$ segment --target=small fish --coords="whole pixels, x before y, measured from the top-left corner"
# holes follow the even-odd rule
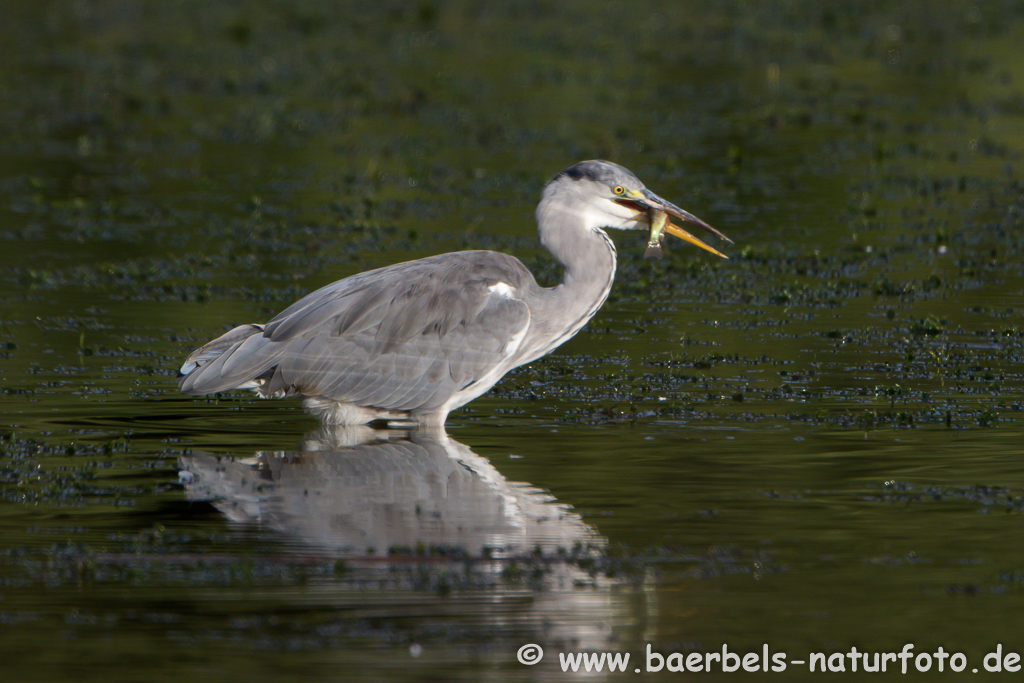
[[[669,214],[659,209],[653,208],[649,210],[648,214],[651,225],[649,240],[647,247],[644,254],[644,258],[653,258],[661,259],[663,255],[661,241],[663,236],[662,232],[668,222]]]

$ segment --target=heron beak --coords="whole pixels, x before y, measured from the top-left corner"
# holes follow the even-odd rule
[[[702,228],[723,240],[733,243],[728,237],[702,220],[644,188],[644,190],[630,191],[627,198],[616,199],[619,203],[635,208],[640,211],[645,211],[655,208],[660,210],[685,222],[693,224]],[[728,257],[669,220],[664,227],[664,231],[707,251],[723,258]]]

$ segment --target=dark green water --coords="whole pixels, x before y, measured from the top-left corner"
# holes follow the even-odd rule
[[[630,652],[629,678],[646,678],[645,646],[662,653],[783,651],[790,660],[847,651],[960,652],[984,680],[983,656],[997,647],[1022,653],[1024,500],[1024,229],[1024,9],[1017,3],[430,3],[152,3],[0,2],[0,389],[0,654],[5,680],[562,680],[558,652]],[[290,401],[259,402],[242,393],[201,400],[177,394],[174,373],[189,350],[238,323],[264,321],[306,291],[371,267],[454,249],[487,248],[515,253],[548,283],[559,273],[537,244],[531,212],[545,180],[584,158],[610,158],[631,168],[655,191],[697,214],[736,240],[724,262],[676,243],[662,262],[643,261],[644,236],[617,234],[621,269],[609,301],[588,327],[554,354],[507,376],[491,393],[449,416],[448,443],[420,437],[346,450]],[[533,642],[547,653],[536,667],[517,663],[517,649]],[[819,679],[794,663],[777,678]]]

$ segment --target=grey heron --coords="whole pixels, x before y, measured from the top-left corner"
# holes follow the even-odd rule
[[[510,370],[545,355],[577,333],[599,309],[609,294],[616,268],[616,248],[604,229],[647,230],[654,212],[661,211],[730,241],[708,224],[648,190],[633,173],[613,162],[594,160],[578,163],[555,176],[545,187],[535,214],[541,243],[565,269],[562,284],[542,288],[520,260],[492,250],[453,252],[388,266],[345,278],[306,295],[265,324],[242,324],[193,352],[180,369],[179,389],[187,394],[204,395],[235,389],[253,389],[262,397],[302,395],[306,409],[331,425],[382,422],[443,426],[449,412],[484,394]],[[665,231],[719,256],[725,256],[670,222]]]

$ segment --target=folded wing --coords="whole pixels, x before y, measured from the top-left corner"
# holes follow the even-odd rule
[[[440,407],[452,395],[486,377],[514,354],[530,323],[530,310],[519,293],[534,282],[532,276],[517,259],[495,252],[461,252],[399,264],[342,280],[309,294],[264,325],[241,325],[192,353],[182,367],[178,386],[186,393],[205,394],[238,388],[251,388],[266,396],[298,394],[387,410],[427,411]]]

